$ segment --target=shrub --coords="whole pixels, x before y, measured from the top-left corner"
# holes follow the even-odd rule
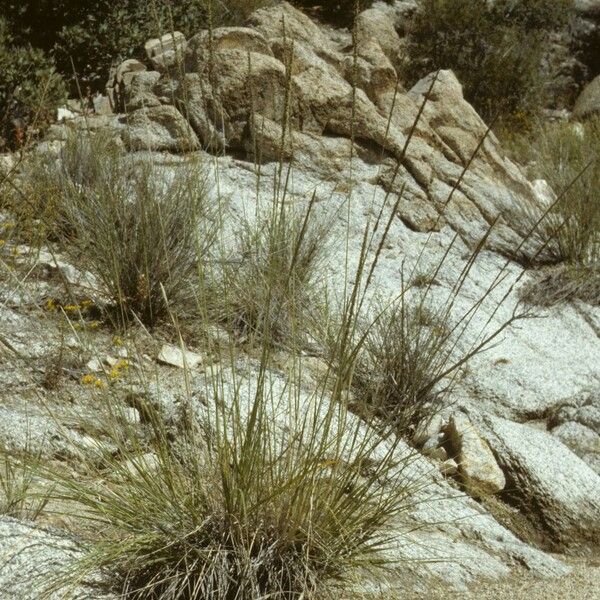
[[[524,301],[536,306],[549,307],[559,304],[571,302],[578,300],[594,306],[600,306],[600,269],[588,266],[581,266],[570,264],[565,264],[550,268],[542,269],[534,273],[532,280],[521,290],[521,295]]]
[[[69,139],[61,154],[57,164],[51,159],[38,163],[25,174],[31,181],[40,204],[44,206],[45,190],[54,204],[46,218],[54,235],[64,242],[64,248],[78,264],[92,273],[102,285],[117,310],[116,315],[120,325],[126,324],[134,315],[147,325],[153,325],[167,314],[169,305],[182,306],[194,296],[188,282],[212,243],[215,231],[204,185],[204,178],[201,166],[192,160],[176,167],[173,171],[155,166],[149,162],[125,157],[112,140],[84,134]]]
[[[78,0],[29,0],[13,2],[9,1],[4,12],[19,43],[30,44],[46,53],[52,53],[55,57],[59,71],[65,78],[72,79],[74,68],[83,92],[89,87],[93,90],[103,90],[111,66],[127,58],[145,59],[144,43],[149,39],[174,30],[182,31],[188,38],[208,26],[208,7],[211,6],[214,25],[239,24],[246,18],[251,10],[264,4],[266,0],[149,0],[120,0],[92,2],[82,2]],[[72,85],[72,93],[77,93],[77,87]]]
[[[339,27],[351,27],[355,18],[355,14],[370,7],[374,0],[332,0],[328,2],[319,2],[315,0],[292,0],[292,3],[312,14],[316,17],[327,22]]]
[[[569,0],[549,4],[539,0],[515,1],[507,0],[491,3],[486,0],[424,0],[409,26],[409,48],[410,60],[406,74],[409,79],[417,79],[438,68],[453,69],[464,86],[465,96],[488,122],[499,115],[508,120],[522,118],[532,114],[543,105],[544,99],[541,60],[548,43],[547,31],[558,26],[568,15]]]
[[[54,62],[40,51],[28,46],[17,46],[9,33],[5,20],[0,17],[0,151],[4,148],[13,149],[23,145],[28,138],[38,133],[54,119],[57,107],[65,100],[65,87],[61,78],[56,72]]]
[[[573,4],[573,0],[555,0],[550,3],[545,0],[496,0],[492,3],[489,3],[492,16],[497,19],[504,20],[529,31],[552,30],[567,24],[570,17]]]

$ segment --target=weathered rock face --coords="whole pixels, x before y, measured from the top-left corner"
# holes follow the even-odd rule
[[[130,150],[154,150],[176,152],[192,151],[198,148],[199,144],[196,134],[181,114],[174,106],[163,105],[137,109],[126,117],[126,128],[122,138]]]
[[[483,440],[474,424],[470,421],[466,415],[459,413],[453,414],[445,431],[458,464],[458,470],[463,484],[471,496],[479,497],[497,493],[503,490],[506,483],[504,475],[497,463],[487,443]]]
[[[521,217],[520,204],[537,202],[535,191],[517,167],[505,157],[495,137],[463,97],[461,86],[452,73],[444,70],[423,80],[406,93],[397,75],[403,52],[401,41],[394,27],[394,8],[380,4],[358,15],[355,52],[286,2],[256,11],[248,21],[249,27],[222,28],[198,33],[186,45],[179,36],[174,43],[178,51],[185,46],[185,76],[160,71],[138,72],[144,67],[126,60],[117,75],[121,104],[132,112],[122,136],[129,148],[173,151],[202,146],[213,151],[243,152],[261,161],[292,159],[328,178],[343,179],[351,154],[382,165],[378,176],[383,187],[394,195],[403,192],[398,214],[411,228],[425,232],[438,230],[447,222],[471,245],[482,239],[493,225],[488,245],[509,253],[517,248],[528,227]],[[167,42],[153,39],[147,45],[152,58]]]
[[[106,87],[107,94],[111,107],[114,112],[123,112],[125,108],[124,96],[134,74],[141,72],[146,71],[146,66],[141,62],[135,59],[129,59],[122,62],[110,75]]]
[[[593,390],[584,392],[573,398],[566,400],[553,410],[548,423],[551,432],[600,475],[600,390]]]
[[[80,557],[80,551],[75,543],[57,532],[44,529],[6,517],[0,517],[0,600],[37,600],[41,595],[42,590],[51,583],[51,578],[56,577],[68,569],[72,562]],[[92,588],[89,582],[82,582],[69,595],[75,600],[116,600],[113,596]],[[57,600],[65,595],[63,591],[46,596],[51,600]]]
[[[579,119],[583,119],[600,115],[600,74],[586,86],[578,98],[573,111],[573,115]]]
[[[546,432],[488,415],[480,420],[483,435],[493,451],[496,458],[506,477],[506,496],[542,531],[547,532],[547,544],[552,549],[596,553],[600,530],[600,476],[558,440]]]
[[[160,71],[164,71],[176,67],[183,62],[183,57],[187,44],[185,37],[181,32],[172,32],[164,35],[159,38],[149,40],[145,45],[145,50],[148,58],[152,63],[153,67]]]

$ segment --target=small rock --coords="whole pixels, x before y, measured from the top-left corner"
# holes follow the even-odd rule
[[[443,434],[437,434],[427,440],[423,446],[421,450],[424,455],[441,461],[445,461],[448,457],[446,449],[442,446],[443,440]]]
[[[177,63],[182,61],[187,45],[186,39],[183,33],[179,32],[173,32],[166,34],[159,38],[148,40],[145,45],[146,53],[154,68],[160,70],[164,70],[176,65]]]
[[[127,406],[121,408],[119,414],[122,419],[129,424],[136,425],[141,423],[141,417],[139,411],[134,407]]]
[[[85,366],[86,370],[93,373],[94,372],[101,372],[103,369],[102,364],[100,360],[96,358],[93,358],[87,362]]]
[[[56,118],[57,122],[61,122],[67,120],[75,118],[78,115],[65,107],[59,107],[57,110],[57,114]]]
[[[93,99],[94,112],[98,115],[109,115],[113,113],[113,109],[109,97],[101,94],[97,94]]]
[[[135,476],[141,473],[146,473],[156,471],[159,466],[159,460],[156,454],[152,453],[146,453],[141,456],[129,459],[123,465],[123,467],[130,475]]]
[[[115,367],[119,361],[120,360],[109,355],[108,355],[103,358],[102,362],[106,365],[111,368]]]
[[[490,415],[483,415],[480,422],[481,430],[498,458],[509,481],[512,502],[545,536],[545,541],[556,551],[596,552],[600,531],[600,478],[595,471],[550,433]]]
[[[437,435],[441,430],[443,426],[443,418],[441,414],[436,414],[432,417],[421,421],[417,427],[413,436],[413,442],[416,446],[421,447],[431,438]]]
[[[128,84],[130,81],[134,73],[147,70],[146,66],[138,60],[134,59],[129,59],[124,61],[116,68],[115,77],[115,82]]]
[[[158,362],[182,369],[187,368],[193,369],[201,364],[203,360],[200,355],[189,351],[183,350],[178,347],[166,344],[163,344],[157,358]]]
[[[439,465],[439,469],[441,473],[447,476],[451,477],[457,475],[459,468],[457,462],[451,458],[446,460]]]
[[[446,429],[446,434],[458,460],[460,478],[466,490],[471,496],[478,497],[497,493],[504,489],[506,482],[504,474],[498,465],[489,445],[482,438],[476,428],[466,415],[454,412]]]
[[[589,452],[600,453],[600,436],[594,431],[588,427],[580,423],[574,422],[567,422],[551,430],[552,434],[557,437],[566,445],[576,452],[580,456]]]
[[[196,134],[184,116],[173,106],[149,106],[145,108],[140,108],[134,111],[125,118],[123,122],[126,126],[122,131],[123,141],[130,150],[182,152],[198,149],[199,142]]]
[[[117,349],[117,356],[120,358],[125,359],[129,358],[129,353],[128,349],[124,347],[121,347]]]

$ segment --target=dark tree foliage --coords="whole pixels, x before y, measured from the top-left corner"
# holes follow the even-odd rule
[[[353,23],[356,11],[361,11],[370,7],[374,0],[292,0],[292,4],[318,17],[322,20],[337,26],[346,27],[351,27]]]
[[[410,59],[407,63],[406,78],[413,81],[438,68],[453,69],[464,87],[465,96],[488,122],[498,116],[507,121],[520,121],[534,114],[544,104],[545,82],[541,66],[543,56],[550,43],[549,32],[564,25],[569,18],[572,0],[497,0],[493,3],[483,0],[421,0],[421,8],[416,14],[409,28],[409,49]]]
[[[77,77],[83,89],[89,87],[94,90],[103,88],[111,65],[123,59],[143,56],[143,44],[149,38],[176,29],[187,35],[191,35],[206,26],[205,0],[8,0],[3,12],[16,44],[28,44],[53,56],[59,72],[69,79]]]
[[[5,21],[0,17],[0,151],[17,148],[26,142],[27,138],[41,131],[53,119],[55,110],[66,99],[66,90],[61,77],[56,71],[53,61],[42,51],[27,44],[17,45],[16,40],[12,37]]]

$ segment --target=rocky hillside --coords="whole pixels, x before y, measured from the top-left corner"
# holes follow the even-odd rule
[[[482,598],[489,581],[506,590],[527,573],[528,590],[560,588],[571,577],[574,561],[597,562],[600,536],[600,297],[541,307],[527,304],[525,292],[546,276],[548,243],[541,244],[534,227],[557,198],[545,181],[529,181],[524,168],[512,161],[493,132],[464,98],[461,84],[450,70],[434,72],[408,89],[400,77],[403,55],[402,21],[414,10],[413,2],[377,3],[358,15],[354,32],[321,24],[285,2],[253,12],[245,26],[201,31],[188,40],[176,32],[146,43],[148,61],[126,60],[111,74],[107,97],[97,102],[96,115],[67,115],[32,153],[59,161],[71,135],[95,135],[112,140],[132,160],[152,165],[157,177],[173,177],[193,158],[205,166],[211,203],[225,206],[222,245],[228,258],[236,253],[237,225],[284,193],[286,205],[330,225],[319,293],[341,308],[363,260],[377,265],[366,289],[362,319],[376,318],[377,308],[397,300],[409,282],[415,298],[421,290],[446,319],[442,325],[455,332],[447,360],[459,362],[429,416],[407,429],[392,451],[398,465],[412,455],[407,477],[417,484],[406,512],[387,525],[385,556],[394,566],[383,580],[369,577],[347,588],[343,597],[422,598],[440,595]],[[99,315],[108,303],[102,283],[61,246],[27,244],[7,237],[0,249],[0,446],[14,456],[32,455],[44,462],[66,465],[75,477],[89,477],[81,454],[87,450],[120,455],[97,416],[105,387],[133,429],[147,427],[149,403],[169,422],[188,404],[200,420],[211,420],[211,379],[218,370],[224,403],[232,402],[238,384],[248,402],[265,377],[272,394],[284,397],[289,386],[298,386],[296,409],[308,416],[329,365],[327,354],[314,339],[302,353],[305,375],[298,382],[292,352],[284,346],[274,350],[265,376],[255,351],[248,351],[222,324],[202,325],[202,334],[185,336],[185,351],[169,329],[134,327],[126,334],[112,330]],[[46,575],[64,571],[86,548],[59,500],[52,498],[36,519],[0,515],[0,600],[40,598]],[[106,569],[72,591],[76,598],[120,597],[97,587]],[[596,79],[576,106],[582,118],[600,110]],[[597,18],[598,2],[578,2],[579,24],[588,32]],[[347,416],[350,430],[368,431],[364,413],[356,409]],[[273,428],[285,432],[289,417],[276,411]],[[22,157],[7,154],[3,162],[18,173]],[[0,212],[0,232],[9,230],[14,215]],[[580,594],[600,594],[591,574]],[[387,226],[370,227],[393,207],[394,213]],[[365,251],[364,231],[373,232]]]

